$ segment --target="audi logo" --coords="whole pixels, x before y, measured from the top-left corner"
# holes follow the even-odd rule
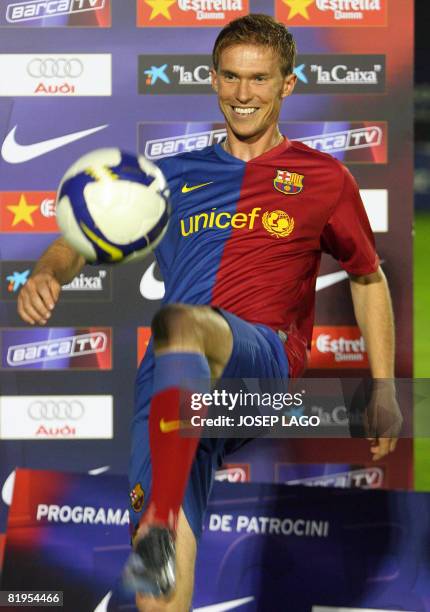
[[[78,78],[83,72],[84,67],[82,62],[76,58],[67,59],[63,58],[53,59],[55,58],[34,58],[27,66],[27,72],[31,77],[42,78]]]
[[[36,420],[77,420],[81,418],[85,411],[83,404],[77,400],[36,400],[31,403],[28,408],[28,414],[31,419]]]

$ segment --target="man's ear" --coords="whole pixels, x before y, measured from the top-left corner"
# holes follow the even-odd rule
[[[281,97],[284,98],[292,94],[293,91],[297,81],[297,76],[293,73],[284,78],[283,86],[282,88]]]
[[[216,71],[215,68],[211,68],[210,71],[211,79],[211,83],[212,87],[217,94],[218,92],[218,76]]]

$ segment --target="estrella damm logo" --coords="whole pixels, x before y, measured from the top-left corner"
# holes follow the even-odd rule
[[[277,169],[277,175],[274,179],[274,185],[275,189],[286,195],[293,195],[297,194],[301,192],[303,188],[303,183],[304,175],[293,172],[286,170],[281,170]]]
[[[264,212],[262,219],[262,224],[267,231],[278,238],[290,235],[294,229],[295,222],[293,218],[288,215],[285,211],[279,210],[268,212]]]
[[[283,210],[267,211],[261,214],[262,207],[254,207],[249,213],[241,212],[231,213],[227,211],[219,211],[218,213],[216,208],[212,208],[210,212],[205,212],[180,220],[181,235],[186,237],[196,233],[202,230],[213,229],[213,230],[230,228],[235,229],[255,230],[262,226],[267,232],[273,236],[280,237],[285,237],[291,234],[294,228],[294,219]],[[261,226],[260,224],[259,219],[261,219]]]

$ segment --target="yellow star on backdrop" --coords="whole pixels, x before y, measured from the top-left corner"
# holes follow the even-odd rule
[[[15,215],[12,223],[12,227],[16,225],[22,221],[26,222],[29,226],[34,226],[34,222],[32,218],[32,214],[38,209],[38,206],[28,205],[25,197],[22,193],[18,205],[13,205],[7,206],[7,209],[11,211]]]
[[[171,20],[172,19],[170,14],[169,9],[172,5],[176,3],[176,0],[145,0],[145,3],[152,8],[152,11],[149,20],[153,20],[157,16],[160,14],[163,15],[167,19]]]
[[[286,5],[290,8],[290,12],[287,19],[290,19],[297,15],[301,15],[303,17],[308,20],[310,19],[307,9],[309,5],[313,4],[314,0],[283,0]]]

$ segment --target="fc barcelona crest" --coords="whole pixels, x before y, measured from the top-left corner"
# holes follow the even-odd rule
[[[301,192],[303,188],[303,182],[304,176],[297,173],[291,172],[287,170],[281,170],[277,169],[277,175],[273,181],[275,189],[286,195],[295,195]]]
[[[130,493],[130,499],[131,505],[134,511],[138,513],[142,510],[145,498],[144,491],[140,483],[137,483]]]

